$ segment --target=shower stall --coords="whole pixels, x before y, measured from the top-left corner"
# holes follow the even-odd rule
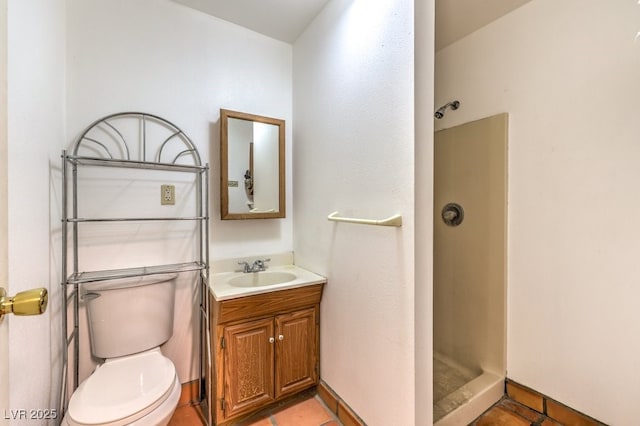
[[[436,132],[434,140],[434,305],[433,403],[434,421],[438,426],[455,425],[466,425],[503,396],[506,370],[506,268],[507,228],[507,156],[508,114],[501,114]]]

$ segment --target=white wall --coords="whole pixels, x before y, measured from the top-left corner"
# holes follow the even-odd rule
[[[640,27],[640,6],[634,1],[565,0],[536,0],[436,54],[436,106],[457,98],[462,106],[437,123],[438,127],[448,127],[501,112],[510,113],[509,170],[508,331],[508,377],[610,424],[626,425],[636,423],[640,376],[640,335],[635,328],[640,322],[637,257],[640,250],[640,226],[635,219],[640,212],[637,184],[640,180],[638,163],[640,132],[640,45],[633,40]]]
[[[281,118],[291,122],[291,46],[167,0],[112,1],[94,0],[67,0],[67,145],[71,145],[86,126],[102,116],[123,111],[141,111],[161,116],[179,126],[195,143],[204,162],[210,162],[210,210],[211,216],[210,255],[213,259],[292,251],[292,218],[277,220],[220,221],[219,194],[219,108],[225,108]],[[123,256],[124,245],[92,245],[84,257],[90,265],[95,260],[129,260],[143,253],[148,258],[161,258],[175,251],[159,248],[138,252],[131,257]],[[183,382],[196,378],[196,363],[180,349],[194,344],[177,331],[165,351],[177,366],[179,377]],[[194,300],[186,293],[189,283],[178,287],[176,318],[178,330],[188,330],[190,318],[185,316]],[[100,190],[88,193],[87,204],[97,206],[105,203]],[[287,137],[287,152],[291,155],[291,133]],[[133,172],[124,172],[123,178],[134,178]],[[84,367],[81,376],[86,376],[91,370]],[[177,186],[177,200],[183,195]],[[128,200],[133,202],[139,198],[130,195]],[[127,196],[118,202],[127,205]],[[161,182],[157,181],[158,195]],[[92,200],[91,194],[99,196]]]
[[[414,194],[414,107],[413,0],[383,0],[375,2],[335,0],[330,2],[294,45],[294,205],[295,217],[294,230],[296,263],[328,277],[321,307],[321,376],[369,425],[414,424]],[[334,210],[348,217],[381,218],[401,212],[404,222],[400,229],[329,222],[326,216]]]
[[[435,0],[415,0],[415,38],[414,42],[415,56],[415,124],[414,186],[415,206],[415,257],[414,261],[415,281],[414,294],[415,326],[415,425],[429,425],[433,423],[433,279],[433,201],[434,145],[433,136],[434,124],[432,119],[434,91],[434,56]]]
[[[7,218],[8,210],[7,179],[7,149],[8,145],[7,134],[7,34],[7,0],[0,0],[0,198],[0,281],[6,290],[8,286],[8,253],[7,228],[8,222]],[[0,409],[9,409],[9,383],[7,379],[9,375],[9,345],[1,345],[0,350],[0,376],[3,380],[0,386]],[[9,330],[8,321],[0,321],[0,341],[9,342]],[[8,419],[0,419],[0,426],[9,424]]]
[[[210,163],[211,250],[212,259],[292,251],[292,218],[277,220],[220,221],[219,192],[219,109],[224,108],[285,119],[289,124],[292,118],[291,93],[291,45],[271,39],[168,0],[139,0],[134,2],[123,0],[68,0],[67,123],[70,144],[80,131],[94,120],[108,114],[128,110],[149,112],[168,119],[184,130],[197,146],[203,159]],[[291,162],[287,161],[289,203],[291,203]],[[287,129],[287,153],[290,160],[292,141],[290,127]]]
[[[38,0],[29,1],[9,0],[7,4],[8,44],[7,67],[8,185],[8,261],[9,289],[11,294],[37,287],[47,287],[50,292],[50,304],[44,315],[31,317],[7,317],[4,321],[10,321],[10,402],[9,409],[39,409],[56,408],[60,368],[60,294],[54,247],[59,236],[54,229],[60,225],[50,213],[55,204],[55,189],[51,182],[59,163],[59,151],[64,142],[64,33],[64,1]]]

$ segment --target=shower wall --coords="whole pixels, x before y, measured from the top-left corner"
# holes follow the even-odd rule
[[[507,154],[508,114],[501,114],[436,132],[434,154],[434,354],[453,361],[471,370],[494,373],[504,378],[506,359],[506,232],[507,210]],[[465,219],[457,226],[449,226],[442,220],[442,208],[449,203],[456,203],[462,206]]]

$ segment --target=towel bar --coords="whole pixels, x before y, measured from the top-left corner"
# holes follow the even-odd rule
[[[337,211],[328,215],[328,220],[332,221],[353,223],[380,226],[385,226],[402,227],[402,216],[398,214],[385,219],[377,220],[354,218],[340,217]]]

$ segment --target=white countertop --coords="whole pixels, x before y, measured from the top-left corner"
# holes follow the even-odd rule
[[[209,287],[215,299],[219,301],[252,295],[300,287],[317,284],[326,283],[326,278],[307,270],[294,265],[284,265],[280,266],[269,266],[265,272],[289,272],[295,274],[296,278],[287,282],[262,286],[250,287],[239,287],[230,285],[229,282],[232,278],[245,275],[245,272],[223,272],[211,274],[209,281]]]

